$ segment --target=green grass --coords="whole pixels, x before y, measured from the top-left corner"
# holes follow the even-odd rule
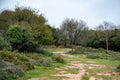
[[[110,66],[118,66],[120,64],[120,60],[116,60],[102,59],[91,59],[87,58],[85,54],[75,54],[73,55],[78,57],[76,58],[67,58],[66,60],[70,61],[68,60],[73,61],[73,60],[76,61],[76,60],[81,62],[84,63],[90,63],[90,62],[87,61],[91,61],[92,64],[93,61],[93,63],[98,64],[102,64]]]
[[[88,75],[84,75],[82,78],[82,80],[89,80],[89,76]]]
[[[35,65],[35,69],[33,70],[27,71],[25,75],[25,76],[22,77],[18,80],[28,80],[28,79],[37,77],[38,78],[45,78],[45,77],[50,79],[51,78],[51,74],[53,74],[57,73],[57,70],[55,68],[59,67],[64,65],[65,64],[55,63],[54,63],[52,67],[36,66]],[[54,76],[53,78],[55,78]]]
[[[41,75],[52,72],[54,71],[50,71],[53,69],[49,69],[42,66],[43,67],[39,66],[41,67],[36,66],[34,70],[28,71],[26,72],[25,76],[19,79],[20,80],[26,80],[30,78],[39,77],[41,76],[39,75]]]
[[[99,59],[94,59],[92,60],[97,62],[97,63],[106,65],[111,66],[118,66],[120,64],[120,60],[111,60]]]
[[[87,75],[85,74],[82,79],[83,80],[89,80],[89,77],[93,76],[98,79],[102,78],[104,80],[110,80],[114,78],[116,79],[117,78],[119,79],[120,77],[118,76],[114,76],[110,77],[102,75],[100,76],[101,75],[96,75],[97,72],[115,72],[115,68],[120,64],[120,60],[116,60],[104,59],[88,59],[86,56],[86,54],[74,54],[72,55],[76,58],[73,58],[65,56],[63,57],[66,62],[65,64],[63,64],[56,62],[52,64],[54,65],[50,67],[36,66],[34,70],[28,71],[27,71],[25,76],[19,79],[20,80],[28,80],[30,78],[35,78],[35,77],[39,78],[43,80],[62,80],[60,79],[64,78],[64,76],[62,77],[51,76],[58,73],[58,70],[54,69],[57,68],[64,66],[62,65],[67,65],[67,63],[69,63],[72,61],[76,61],[80,63],[87,64],[97,64],[106,65],[106,67],[98,68],[95,67],[94,69],[86,69],[87,72],[89,72],[89,75]],[[45,50],[52,53],[53,52],[61,51],[68,52],[72,49],[68,48],[45,48],[47,49],[43,49]],[[79,69],[75,68],[69,68],[64,70],[67,71],[69,73],[73,74],[77,74]],[[88,52],[91,53],[93,52]]]
[[[54,62],[52,66],[50,67],[39,66],[35,66],[35,69],[34,70],[26,71],[25,76],[22,77],[18,80],[27,80],[31,78],[37,78],[35,77],[39,78],[47,80],[45,79],[49,80],[50,79],[56,80],[60,80],[58,79],[63,77],[59,77],[51,76],[52,74],[56,74],[57,72],[58,71],[54,68],[58,68],[68,63],[63,63],[65,64],[62,63]],[[48,49],[43,49],[46,50],[47,52],[51,52],[62,51],[67,52],[71,49],[67,48],[60,48],[52,49],[54,48],[50,49],[52,48]],[[26,55],[29,56],[29,57],[34,59],[38,59],[42,57],[51,58],[51,57],[44,56],[40,56],[36,54],[34,55],[30,54]]]

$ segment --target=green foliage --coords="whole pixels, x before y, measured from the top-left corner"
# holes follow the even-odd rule
[[[110,59],[110,55],[105,53],[89,53],[88,55],[87,53],[87,58],[96,59],[96,58],[105,59]]]
[[[56,28],[52,27],[49,25],[48,26],[51,30],[52,31],[53,41],[52,40],[53,44],[54,45],[59,46],[60,44],[60,30]]]
[[[120,65],[117,67],[117,71],[120,72]]]
[[[49,45],[53,43],[53,39],[52,32],[50,28],[46,26],[38,26],[34,28],[34,36],[36,41],[41,45]]]
[[[11,63],[3,61],[0,61],[0,80],[15,80],[20,77],[24,76],[24,71],[18,67]]]
[[[44,56],[42,54],[34,53],[28,53],[24,55],[27,56],[29,58],[34,60],[38,60],[42,58]]]
[[[73,54],[85,54],[84,51],[76,50],[75,51],[71,51],[68,53]]]
[[[29,58],[23,54],[24,55],[22,55],[18,53],[7,51],[3,50],[5,51],[0,51],[0,60],[8,61],[9,62],[14,63],[14,64],[19,66],[21,68],[25,70],[29,70],[34,69],[34,67],[33,63],[31,63]]]
[[[30,45],[32,42],[32,37],[30,33],[25,29],[24,29],[17,25],[14,25],[10,27],[7,32],[7,40],[11,45],[13,50],[16,50],[20,51],[22,48],[23,50],[23,46],[26,50],[25,46],[30,46]]]
[[[88,58],[94,59],[99,58],[100,58],[100,55],[96,53],[90,53],[92,54],[88,54],[87,57]]]
[[[10,25],[14,24],[15,18],[13,20],[14,14],[12,11],[6,10],[0,13],[0,33],[4,36],[2,37],[6,37],[6,32],[8,29]]]
[[[108,53],[105,52],[101,53],[89,53],[87,54],[87,58],[91,58],[94,59],[98,58],[103,59],[109,59],[116,60],[120,60],[120,53],[118,52],[112,52],[112,51]]]
[[[84,54],[88,57],[87,58],[97,59],[95,58],[106,59],[119,60],[120,60],[120,52],[110,51],[107,53],[106,54],[106,50],[102,49],[103,48],[96,49],[89,47],[80,47],[74,51],[70,51],[69,53],[74,54]]]
[[[101,48],[97,49],[89,47],[85,47],[80,46],[76,49],[77,50],[71,51],[68,53],[75,54],[82,54],[95,53],[104,53],[105,51],[105,50]]]
[[[1,35],[0,36],[0,50],[5,49],[10,50],[11,48],[8,42],[5,41]]]
[[[4,48],[5,44],[4,40],[0,35],[0,50]]]
[[[89,35],[90,33],[89,39],[87,45],[88,46],[95,48],[100,48],[100,47],[105,49],[106,47],[106,41],[105,34],[105,30],[90,30],[89,33],[90,31]],[[120,48],[120,34],[119,36],[120,32],[120,29],[112,29],[108,30],[109,34],[108,38],[108,42],[109,50],[111,50],[120,51],[119,46]]]
[[[89,76],[88,75],[84,75],[82,78],[82,80],[89,80]]]
[[[43,55],[48,56],[52,56],[52,53],[46,50],[39,48],[37,48],[35,52],[36,52]]]
[[[65,63],[65,61],[62,56],[58,55],[53,55],[52,57],[53,61],[55,61],[59,63]]]
[[[100,43],[99,39],[97,35],[93,36],[92,36],[89,41],[88,44],[88,45],[92,47],[99,48],[100,46],[99,45]]]
[[[38,60],[37,60],[36,64],[40,66],[43,66],[48,67],[52,66],[53,61],[51,59],[43,58]]]
[[[6,10],[0,13],[0,33],[2,33],[3,37],[6,38],[6,35],[7,33],[7,37],[8,35],[10,36],[8,37],[7,38],[8,38],[10,43],[11,43],[13,50],[15,49],[16,50],[17,48],[18,52],[21,48],[22,50],[20,51],[29,50],[34,51],[34,50],[37,46],[37,45],[41,44],[39,45],[49,45],[53,43],[53,37],[51,27],[46,24],[47,21],[46,20],[42,14],[38,15],[38,11],[36,11],[30,8],[22,7],[18,7],[13,11]],[[22,28],[22,32],[21,29],[16,29],[15,31],[15,27],[13,31],[9,31],[11,30],[11,25],[19,25],[20,28]],[[29,41],[31,37],[30,38],[31,33],[34,39],[32,42],[29,42]],[[28,41],[27,44],[24,40]],[[23,37],[24,35],[24,39],[22,42]],[[13,37],[14,36],[16,37]]]

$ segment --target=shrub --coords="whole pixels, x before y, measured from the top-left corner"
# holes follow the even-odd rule
[[[96,59],[96,58],[100,58],[100,54],[96,53],[89,53],[88,55],[87,53],[87,58]]]
[[[34,65],[31,63],[29,58],[23,54],[13,52],[2,50],[4,51],[0,51],[0,60],[2,60],[10,62],[15,64],[16,65],[20,66],[22,69],[27,70],[34,69]]]
[[[103,53],[88,53],[87,56],[87,58],[96,59],[96,58],[105,59],[110,59],[111,58],[109,54]]]
[[[44,58],[41,59],[36,62],[36,65],[48,67],[52,66],[52,62],[54,62],[50,59]]]
[[[52,53],[49,52],[43,49],[38,49],[40,48],[36,49],[36,52],[40,54],[42,54],[48,56],[52,56]]]
[[[42,54],[34,53],[27,53],[29,54],[25,54],[28,58],[32,59],[37,60],[41,59],[43,56]]]
[[[120,72],[120,65],[117,67],[117,71]]]
[[[6,62],[4,61],[0,61],[0,80],[15,80],[20,77],[24,76],[24,71],[18,67],[16,66],[12,63]]]
[[[17,65],[21,65],[22,63],[22,61],[17,58],[19,57],[16,57],[16,55],[9,51],[8,51],[2,50],[4,51],[0,51],[0,60],[4,60],[10,62],[12,62]]]
[[[52,57],[53,61],[55,61],[59,63],[65,63],[65,60],[61,57],[63,56],[57,55],[53,55]]]
[[[26,66],[26,70],[30,70],[34,69],[34,64],[30,62],[26,62],[25,60],[24,65]]]
[[[11,50],[10,44],[5,41],[1,35],[0,36],[0,50],[4,49]]]
[[[112,59],[115,60],[120,60],[120,52],[112,52],[108,53],[110,54]]]
[[[75,51],[71,51],[68,53],[73,54],[85,54],[85,52],[84,51],[76,50]]]
[[[24,50],[22,49],[26,50],[26,46],[27,47],[31,46],[29,45],[32,41],[33,40],[32,36],[28,30],[27,30],[20,27],[22,26],[14,25],[10,27],[7,32],[7,40],[10,44],[12,46],[12,50],[16,50],[21,51],[21,49]],[[23,49],[23,47],[24,47],[24,48]]]

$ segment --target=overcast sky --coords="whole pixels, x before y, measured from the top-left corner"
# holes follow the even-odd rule
[[[65,18],[73,18],[79,20],[84,20],[87,24],[88,26],[92,28],[100,24],[104,21],[109,21],[115,23],[116,25],[120,24],[120,0],[0,0],[0,11],[4,10],[5,9],[12,9],[12,11],[15,7],[15,5],[24,6],[30,7],[34,9],[34,8],[38,10],[42,13],[43,13],[46,18],[49,21],[47,22],[53,26],[58,27],[59,27],[62,22]]]

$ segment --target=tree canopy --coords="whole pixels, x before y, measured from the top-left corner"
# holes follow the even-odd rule
[[[60,27],[61,28],[57,28],[50,26],[52,25],[47,24],[47,21],[43,14],[40,14],[40,12],[34,9],[23,7],[16,7],[15,10],[4,10],[4,11],[0,13],[0,35],[1,33],[0,40],[0,49],[3,49],[5,45],[11,46],[13,50],[21,50],[23,51],[24,49],[27,50],[29,46],[30,48],[28,49],[32,50],[32,46],[33,46],[35,50],[35,46],[44,45],[55,45],[57,46],[62,45],[66,47],[70,47],[74,48],[74,46],[79,45],[92,47],[97,48],[104,48],[112,50],[120,51],[120,25],[117,26],[110,22],[106,22],[106,21],[96,27],[96,29],[94,29],[90,30],[87,25],[87,23],[82,20],[78,20],[66,18],[62,23]]]

